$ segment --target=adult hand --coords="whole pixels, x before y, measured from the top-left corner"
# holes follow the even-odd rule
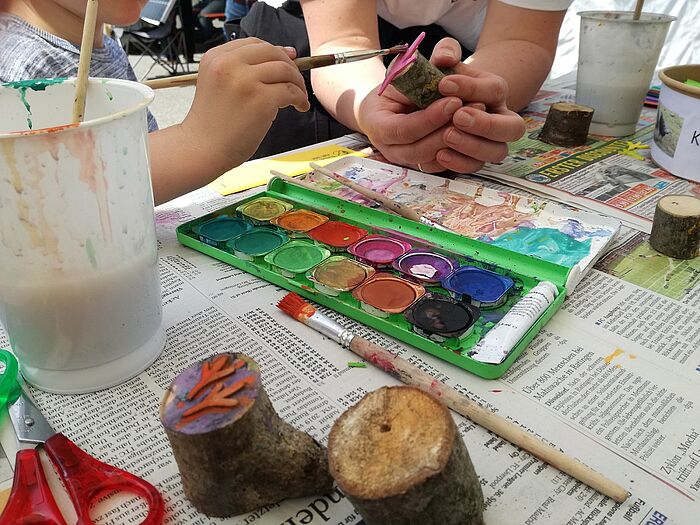
[[[508,86],[504,79],[496,75],[460,62],[461,48],[456,40],[446,37],[435,46],[430,62],[439,67],[451,67],[456,73],[443,78],[438,87],[444,96],[457,97],[466,104],[453,115],[452,124],[443,130],[442,137],[448,147],[437,152],[436,161],[445,168],[460,172],[467,172],[479,170],[485,162],[500,162],[507,154],[507,142],[518,140],[525,133],[525,125],[523,119],[507,107]],[[473,106],[483,104],[485,111]]]
[[[358,114],[358,122],[362,131],[389,162],[404,165],[416,166],[423,171],[431,173],[444,171],[445,167],[436,161],[437,152],[446,148],[443,136],[447,125],[451,122],[456,111],[463,106],[461,100],[456,97],[447,97],[435,102],[423,110],[418,110],[402,95],[390,85],[380,97],[377,93],[378,87],[369,93],[362,102]]]

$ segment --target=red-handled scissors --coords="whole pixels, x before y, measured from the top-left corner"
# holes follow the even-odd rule
[[[78,516],[77,525],[91,525],[90,508],[100,497],[113,492],[129,493],[141,497],[148,504],[149,512],[142,525],[161,525],[164,514],[164,503],[162,497],[153,485],[125,471],[99,461],[84,452],[65,436],[54,431],[34,403],[20,380],[18,394],[7,400],[10,417],[20,444],[30,444],[43,446],[64,484]],[[36,447],[17,451],[13,486],[8,503],[0,517],[0,525],[67,525],[52,495],[40,462],[39,454]],[[1,382],[11,382],[7,375],[12,368],[6,364],[15,357],[1,349],[2,359],[6,366]]]

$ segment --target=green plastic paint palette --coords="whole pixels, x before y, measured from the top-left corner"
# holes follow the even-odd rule
[[[266,191],[218,211],[179,226],[177,232],[178,239],[183,244],[298,294],[484,378],[497,378],[507,371],[541,328],[560,307],[565,297],[565,286],[572,268],[444,231],[391,214],[273,178]],[[420,317],[433,314],[431,305],[421,301],[427,285],[434,301],[439,293],[445,297],[445,308],[451,306],[450,292],[437,283],[420,284],[405,280],[395,268],[387,266],[378,273],[370,267],[363,282],[341,283],[336,279],[344,273],[342,264],[337,268],[339,257],[361,263],[363,251],[355,250],[356,245],[373,235],[396,240],[403,246],[439,254],[456,262],[461,267],[470,266],[496,273],[514,282],[503,303],[486,310],[467,305],[464,310],[478,318],[464,329],[429,325]],[[285,241],[288,235],[269,226],[254,228],[227,242],[224,249],[202,242],[194,230],[196,226],[223,214],[233,215],[237,212],[254,222],[264,216],[250,217],[248,204],[271,201],[279,212],[284,208],[314,212],[336,222],[346,223],[367,232],[368,236],[349,246],[346,255],[331,257],[331,247],[322,243],[312,228],[308,234],[310,239]],[[479,361],[471,357],[474,347],[510,309],[542,280],[556,284],[559,294],[520,339],[502,362],[494,364]],[[383,301],[367,283],[380,277],[396,287],[396,297]],[[417,331],[411,321],[425,328]],[[412,292],[406,298],[404,291]]]

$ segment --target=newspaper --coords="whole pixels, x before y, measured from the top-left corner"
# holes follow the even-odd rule
[[[498,380],[484,380],[332,313],[341,322],[401,355],[439,380],[452,386],[631,490],[629,501],[618,504],[461,417],[454,416],[481,481],[485,502],[485,520],[489,525],[538,524],[696,524],[700,509],[700,399],[699,390],[700,308],[658,294],[594,269],[504,377]],[[357,357],[283,314],[275,305],[285,292],[231,266],[179,245],[174,234],[176,225],[233,202],[204,189],[157,208],[158,241],[167,343],[162,356],[146,371],[122,385],[101,392],[77,396],[60,396],[37,391],[33,394],[52,425],[97,458],[130,471],[154,483],[166,498],[166,524],[296,525],[305,524],[363,524],[362,520],[340,489],[306,498],[279,502],[237,517],[213,520],[197,512],[183,496],[179,474],[157,413],[165,388],[180,371],[196,361],[226,350],[248,353],[259,363],[265,388],[280,416],[324,443],[335,419],[370,390],[397,382],[374,367],[348,368]],[[143,518],[145,507],[129,499],[112,499],[93,513],[99,523],[131,523]],[[9,457],[14,458],[15,443],[4,425],[1,440]],[[7,345],[7,338],[0,333],[0,344]]]
[[[630,137],[619,138],[590,136],[587,144],[574,148],[562,148],[541,142],[538,137],[550,106],[553,102],[574,100],[574,91],[567,89],[541,91],[523,114],[527,128],[524,138],[509,145],[509,155],[502,163],[488,164],[479,174],[579,207],[595,211],[617,218],[625,224],[649,234],[656,203],[662,196],[670,194],[687,194],[700,195],[700,184],[675,177],[657,166],[649,156],[649,147],[654,135],[655,111],[645,107],[640,118],[637,133]]]

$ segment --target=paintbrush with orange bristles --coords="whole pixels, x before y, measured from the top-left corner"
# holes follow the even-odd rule
[[[352,332],[322,313],[295,293],[289,293],[276,305],[283,311],[295,319],[321,333],[404,383],[421,389],[441,399],[448,407],[486,429],[491,431],[554,467],[618,502],[624,502],[629,496],[627,490],[597,472],[553,447],[500,416],[484,408],[456,390],[436,380],[404,359]]]

